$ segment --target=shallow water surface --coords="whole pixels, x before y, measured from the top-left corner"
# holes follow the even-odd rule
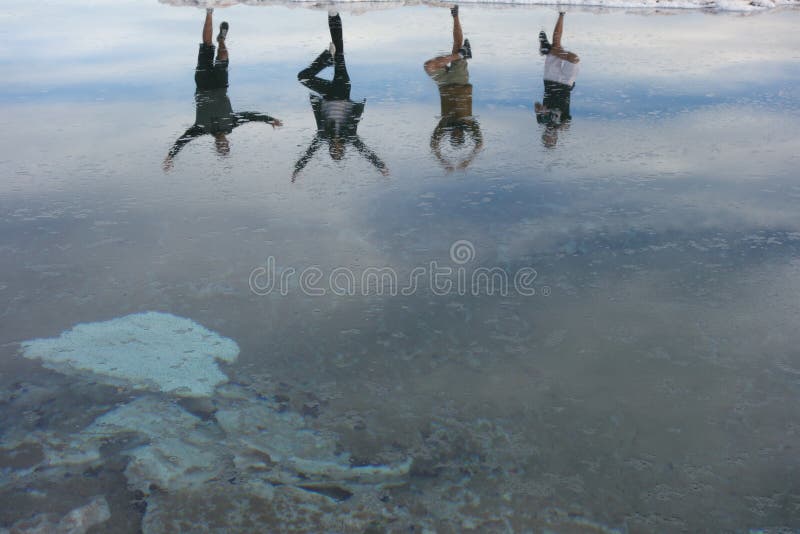
[[[341,7],[348,84],[312,87],[297,78],[331,41],[325,9],[242,5],[214,11],[214,28],[228,20],[229,88],[196,95],[194,72],[205,11],[151,2],[13,3],[4,21],[0,206],[0,529],[44,525],[56,532],[72,509],[98,532],[228,531],[233,532],[564,532],[795,531],[800,528],[800,332],[800,182],[800,11],[785,9],[749,15],[684,12],[573,10],[566,15],[563,44],[581,58],[569,111],[537,122],[534,105],[545,97],[537,33],[551,34],[558,12],[550,7],[461,6],[460,20],[473,52],[467,76],[441,92],[422,65],[451,50],[452,20],[446,7]],[[361,121],[335,126],[317,120],[339,105]],[[215,137],[195,128],[220,118],[242,124],[218,126]],[[330,81],[337,58],[319,74]]]

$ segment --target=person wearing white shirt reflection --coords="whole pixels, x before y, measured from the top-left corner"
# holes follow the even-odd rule
[[[560,12],[553,34],[553,41],[551,45],[544,31],[539,34],[540,54],[545,55],[544,77],[544,94],[542,102],[535,102],[534,108],[537,122],[545,126],[542,138],[543,145],[552,148],[557,144],[559,130],[568,128],[571,119],[570,110],[570,98],[579,70],[580,58],[574,53],[566,50],[562,47],[561,40],[563,32],[564,12]]]

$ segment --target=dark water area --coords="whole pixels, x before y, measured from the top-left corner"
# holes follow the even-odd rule
[[[564,20],[563,48],[581,57],[568,111],[537,116],[537,104],[558,101],[545,93],[537,33],[552,35],[558,12],[552,7],[461,6],[460,19],[473,56],[442,70],[425,61],[451,53],[453,20],[447,7],[339,7],[348,84],[338,54],[320,55],[330,44],[327,8],[238,6],[213,11],[213,29],[228,20],[229,87],[196,93],[195,70],[205,11],[145,2],[11,3],[4,17],[0,111],[0,532],[67,531],[70,510],[97,532],[792,532],[800,528],[800,332],[800,182],[800,11],[786,9],[754,14],[570,10]],[[317,57],[328,86],[297,81]]]

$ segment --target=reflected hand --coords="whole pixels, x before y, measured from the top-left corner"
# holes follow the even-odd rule
[[[168,172],[173,169],[174,163],[173,158],[167,157],[164,161],[162,165],[162,168],[164,172]]]
[[[283,126],[283,122],[278,119],[272,119],[274,120],[270,123],[274,130],[276,127],[280,127]]]

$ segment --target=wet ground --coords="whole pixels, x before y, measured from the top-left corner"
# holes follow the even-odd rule
[[[550,127],[537,123],[533,102],[543,100],[543,61],[535,47],[540,28],[550,33],[558,12],[550,8],[461,7],[461,21],[471,44],[472,121],[463,143],[446,128],[439,158],[431,144],[442,115],[439,92],[422,65],[451,47],[451,18],[446,8],[341,9],[353,102],[366,100],[357,131],[366,151],[350,142],[339,160],[327,140],[300,171],[297,164],[318,133],[309,92],[296,77],[329,44],[326,10],[259,6],[216,9],[213,22],[230,21],[230,101],[234,111],[262,113],[281,120],[280,128],[256,122],[234,128],[222,150],[210,134],[190,141],[165,165],[168,152],[195,120],[194,71],[204,11],[140,1],[96,5],[15,3],[4,21],[0,211],[0,530],[45,511],[57,518],[103,495],[111,513],[92,532],[170,532],[219,528],[242,532],[544,532],[795,531],[800,528],[800,353],[800,231],[798,167],[800,160],[800,12],[780,9],[753,15],[571,10],[565,19],[564,46],[580,56],[581,69],[571,96],[571,120]],[[239,344],[238,360],[218,365],[230,380],[213,394],[194,397],[108,380],[93,373],[54,371],[23,355],[22,341],[56,337],[80,323],[95,323],[156,310],[189,319]],[[99,433],[93,421],[137,409],[148,427],[130,421]],[[480,267],[507,279],[507,292],[470,285]],[[383,468],[377,475],[320,469],[333,456],[353,468]],[[175,448],[194,451],[154,459],[141,453]],[[281,427],[280,446],[255,436]],[[92,448],[98,455],[78,461],[63,458]],[[177,466],[174,477],[153,483],[169,465]],[[433,284],[434,269],[453,269]],[[315,452],[301,450],[313,434]],[[300,279],[309,267],[322,277]],[[523,289],[513,277],[528,272]]]

